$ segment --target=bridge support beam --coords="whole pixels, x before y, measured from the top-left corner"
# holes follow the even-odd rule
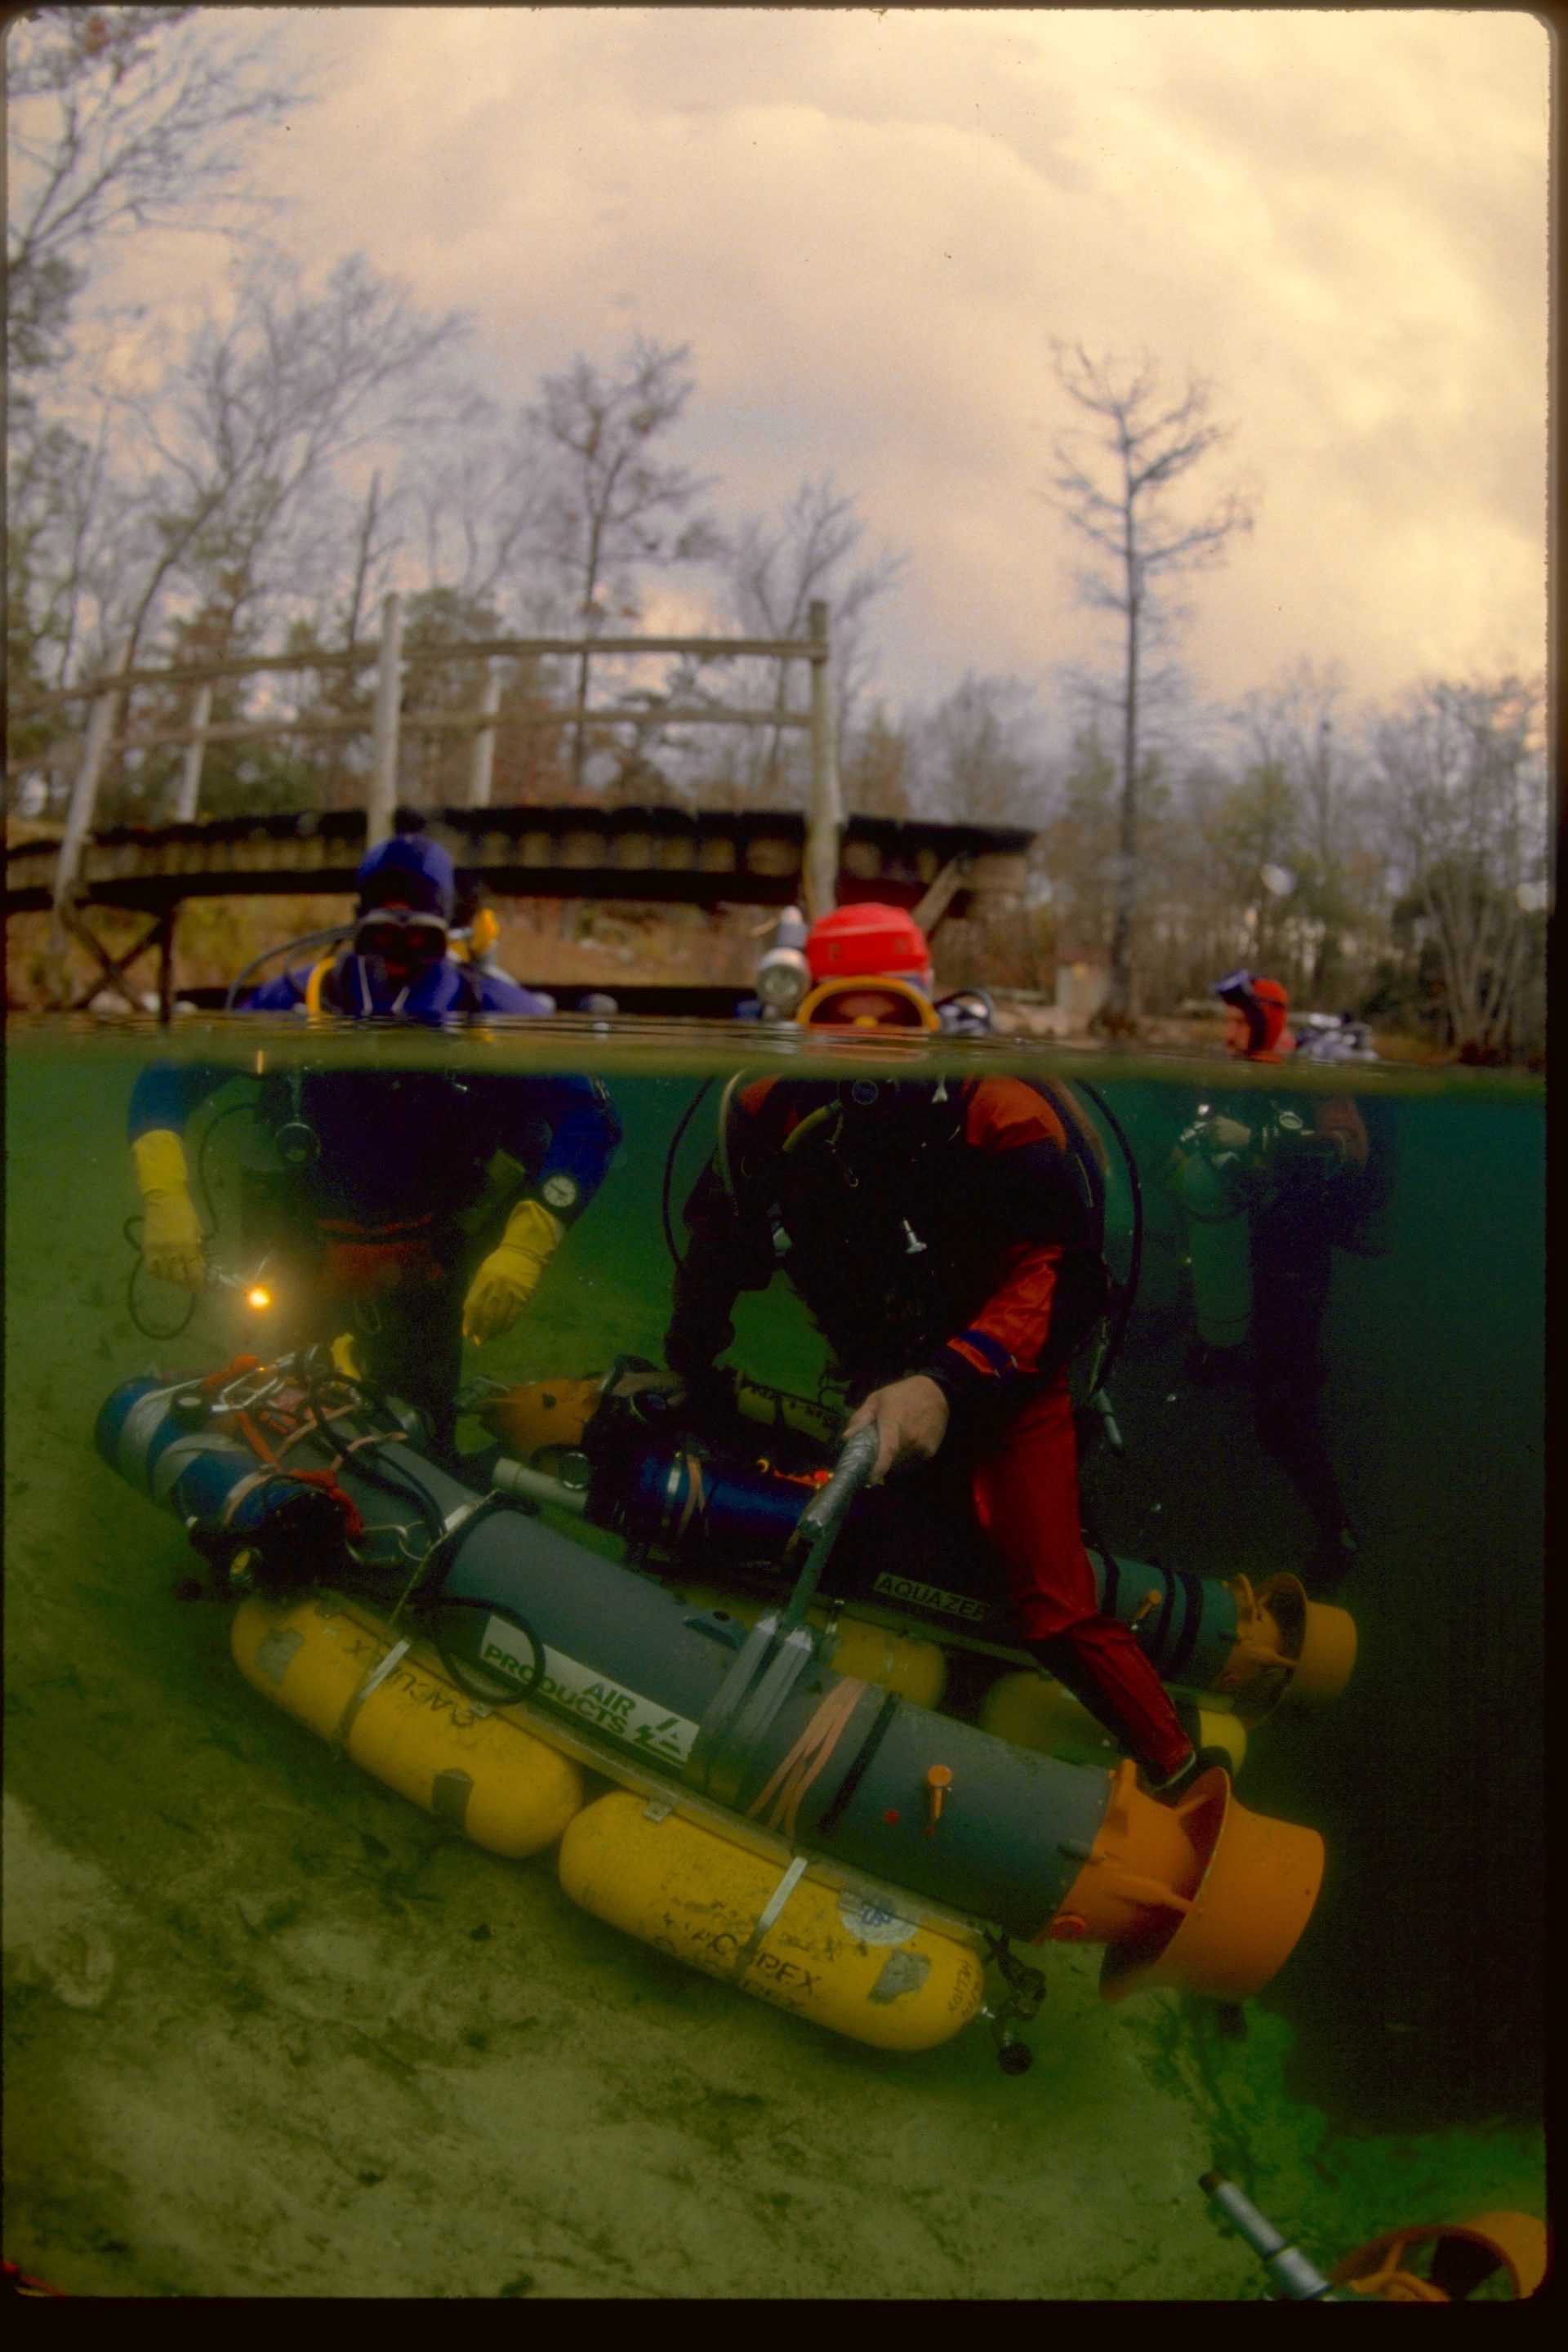
[[[87,947],[100,967],[100,976],[93,980],[85,992],[62,1008],[73,1012],[86,1009],[107,984],[120,995],[131,1010],[140,1013],[145,1009],[125,978],[132,965],[155,947],[159,956],[158,1008],[160,1021],[166,1024],[172,1017],[174,936],[179,904],[168,905],[150,929],[126,951],[116,957],[95,937],[79,910],[68,906],[63,910],[62,928]]]
[[[842,816],[839,800],[828,654],[828,606],[824,600],[813,600],[809,605],[810,666],[810,791],[803,874],[805,908],[809,921],[833,910],[836,904]]]
[[[400,719],[403,681],[402,647],[403,627],[401,596],[394,591],[384,597],[373,723],[372,763],[366,803],[366,851],[376,848],[392,836],[396,802]]]

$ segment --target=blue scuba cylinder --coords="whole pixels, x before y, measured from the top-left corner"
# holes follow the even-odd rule
[[[95,1443],[100,1457],[132,1486],[179,1517],[197,1549],[211,1552],[213,1546],[256,1549],[263,1561],[279,1548],[306,1544],[309,1527],[330,1532],[337,1520],[334,1507],[319,1490],[266,1465],[247,1446],[208,1425],[195,1381],[172,1385],[150,1374],[126,1382],[107,1400],[95,1424]]]
[[[195,1383],[170,1384],[152,1375],[123,1383],[104,1403],[95,1427],[95,1442],[100,1456],[132,1486],[179,1517],[189,1529],[258,1531],[281,1502],[299,1497],[299,1484],[260,1465],[255,1453],[177,1409],[176,1400],[194,1394]]]
[[[589,1488],[588,1516],[637,1543],[720,1551],[732,1558],[778,1559],[793,1533],[807,1492],[802,1487],[759,1472],[715,1471],[693,1454],[651,1447],[638,1454],[628,1470],[618,1465],[597,1473]]]

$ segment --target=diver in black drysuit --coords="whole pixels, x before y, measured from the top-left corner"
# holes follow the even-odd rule
[[[1247,1206],[1251,1302],[1248,1329],[1230,1346],[1198,1339],[1188,1357],[1188,1371],[1203,1384],[1251,1375],[1255,1435],[1291,1479],[1311,1516],[1319,1541],[1309,1581],[1316,1593],[1332,1592],[1357,1561],[1360,1546],[1332,1463],[1321,1419],[1321,1393],[1326,1373],[1320,1339],[1331,1293],[1334,1249],[1359,1255],[1381,1255],[1373,1226],[1390,1203],[1395,1177],[1397,1136],[1393,1105],[1372,1097],[1262,1097],[1253,1094],[1210,1100],[1179,1147],[1217,1152],[1235,1198]],[[1279,983],[1238,972],[1215,987],[1234,1015],[1227,1047],[1238,1059],[1277,1064],[1291,1043],[1285,1032],[1286,994]]]
[[[1321,1421],[1321,1393],[1327,1369],[1321,1350],[1321,1334],[1331,1292],[1334,1248],[1369,1255],[1367,1222],[1384,1206],[1392,1188],[1393,1155],[1384,1104],[1351,1106],[1368,1135],[1364,1166],[1327,1172],[1321,1162],[1305,1157],[1278,1156],[1270,1165],[1268,1188],[1252,1213],[1250,1243],[1253,1293],[1252,1335],[1254,1425],[1258,1443],[1278,1460],[1302,1496],[1317,1529],[1320,1547],[1310,1583],[1321,1594],[1333,1591],[1355,1562],[1360,1547],[1337,1479]]]

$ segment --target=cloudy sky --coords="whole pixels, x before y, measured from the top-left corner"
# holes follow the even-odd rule
[[[1543,654],[1548,37],[1522,12],[442,8],[268,12],[319,91],[269,155],[291,239],[326,257],[358,247],[433,306],[469,309],[488,387],[512,402],[579,349],[607,358],[634,330],[691,345],[697,383],[682,452],[721,476],[727,512],[780,503],[806,472],[831,471],[910,564],[883,616],[881,684],[895,699],[941,691],[971,667],[1042,679],[1092,642],[1070,593],[1070,548],[1038,491],[1066,413],[1049,365],[1053,336],[1205,375],[1237,436],[1208,478],[1243,478],[1258,495],[1258,526],[1223,571],[1198,583],[1189,654],[1210,691],[1232,697],[1303,655],[1343,663],[1355,692],[1384,696],[1423,671],[1539,665]]]

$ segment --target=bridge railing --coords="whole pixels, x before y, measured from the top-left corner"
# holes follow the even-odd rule
[[[174,822],[193,823],[199,814],[203,761],[207,745],[226,740],[370,734],[372,751],[365,788],[366,846],[375,846],[393,831],[402,732],[448,733],[470,737],[468,806],[489,805],[500,694],[500,658],[521,656],[571,656],[585,666],[595,656],[674,653],[710,660],[754,656],[809,665],[809,708],[739,709],[704,702],[593,705],[586,700],[516,714],[506,724],[540,728],[694,725],[805,730],[809,738],[810,780],[803,883],[809,911],[819,914],[834,906],[842,818],[831,711],[828,610],[822,600],[810,604],[807,636],[795,639],[681,635],[502,636],[441,646],[442,664],[474,664],[479,670],[479,698],[469,710],[405,710],[402,598],[395,592],[384,600],[381,639],[349,650],[310,650],[148,668],[128,667],[124,651],[93,679],[11,704],[14,719],[75,706],[86,708],[54,885],[55,951],[62,952],[85,845],[92,830],[102,774],[111,753],[178,745],[185,750],[174,811]],[[361,672],[374,669],[374,697],[360,709],[328,714],[211,720],[214,688],[220,684],[269,673]],[[186,723],[133,729],[124,717],[137,689],[195,688]],[[8,777],[73,756],[69,739],[64,744],[8,761]]]

